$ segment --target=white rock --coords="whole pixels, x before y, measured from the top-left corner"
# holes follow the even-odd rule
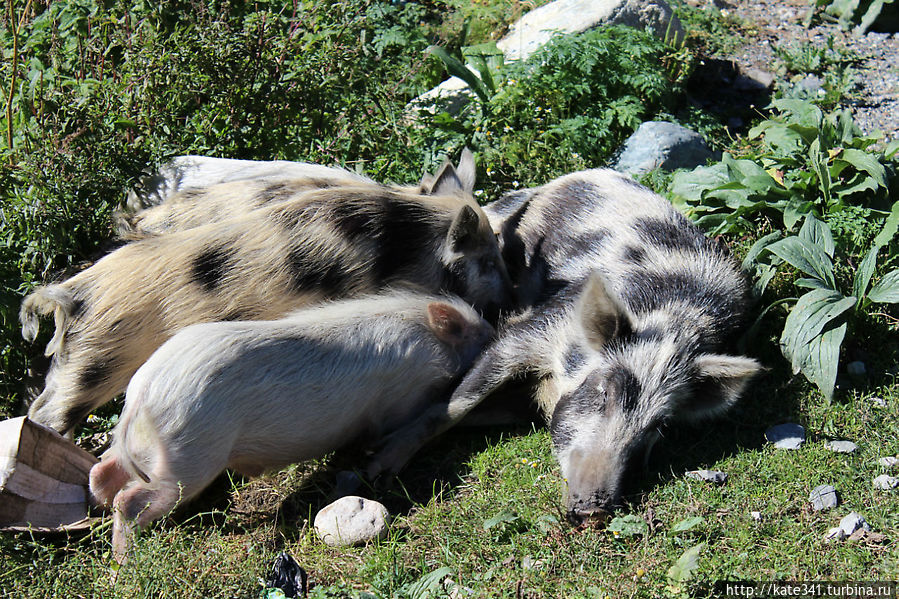
[[[873,480],[873,484],[875,488],[882,490],[890,490],[896,488],[899,484],[899,478],[893,477],[885,474],[877,477]]]
[[[862,516],[856,512],[851,512],[840,521],[839,527],[847,537],[849,536],[859,529],[864,529],[870,532],[871,528]]]
[[[871,400],[876,406],[881,407],[881,408],[886,407],[886,401],[883,399],[879,397],[875,397],[871,398]]]
[[[620,24],[632,26],[641,30],[648,27],[661,37],[679,41],[684,38],[684,30],[671,8],[662,0],[557,0],[529,12],[510,27],[508,34],[497,43],[497,47],[502,51],[507,61],[526,59],[549,41],[557,33],[579,33],[598,26]]]
[[[854,453],[857,449],[857,445],[851,441],[843,440],[832,440],[825,443],[825,448],[837,453]]]
[[[697,470],[695,471],[689,471],[685,473],[685,477],[690,479],[711,482],[717,484],[723,484],[726,480],[728,475],[725,473],[720,471],[706,470]]]
[[[889,468],[895,467],[899,462],[899,458],[892,456],[886,456],[888,457],[883,457],[878,460],[878,463],[882,466]]]
[[[837,541],[841,541],[847,538],[849,536],[839,527],[834,527],[836,528],[831,528],[825,536],[825,542]]]
[[[750,515],[753,520],[759,523],[762,519],[762,515],[760,511],[750,511]]]
[[[385,506],[377,502],[356,496],[346,496],[330,504],[318,512],[314,520],[314,527],[319,538],[326,544],[333,547],[347,546],[364,543],[384,536],[388,530],[387,521],[389,514]]]
[[[775,426],[768,429],[765,434],[767,440],[773,443],[777,447],[783,449],[797,449],[801,446],[805,439],[805,431],[803,427],[794,423],[787,423]]]

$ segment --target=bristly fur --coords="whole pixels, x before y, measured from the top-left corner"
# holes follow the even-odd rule
[[[38,314],[55,311],[58,331],[47,351],[55,354],[43,393],[33,403],[29,413],[33,419],[63,432],[124,389],[129,378],[151,353],[177,330],[193,323],[233,318],[270,319],[307,304],[370,293],[391,284],[415,284],[426,290],[458,292],[480,309],[494,312],[509,300],[509,283],[490,224],[470,194],[460,188],[434,197],[399,191],[372,184],[344,185],[320,189],[282,182],[280,189],[292,193],[291,198],[255,209],[241,216],[148,238],[123,246],[65,282],[38,289],[24,301],[21,314],[24,335],[35,337]],[[213,187],[203,193],[227,192],[231,185],[246,189],[243,181]],[[365,230],[355,235],[345,225],[354,219]]]

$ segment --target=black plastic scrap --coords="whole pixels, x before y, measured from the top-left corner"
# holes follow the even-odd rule
[[[286,552],[282,552],[274,561],[271,571],[265,581],[266,588],[280,589],[286,598],[301,598],[305,596],[307,591],[307,584],[308,576],[304,569]]]

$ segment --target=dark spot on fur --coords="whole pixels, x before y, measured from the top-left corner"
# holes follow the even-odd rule
[[[237,309],[229,312],[225,314],[221,317],[221,321],[239,321],[252,320],[254,315],[250,310]]]
[[[553,412],[550,424],[550,430],[554,446],[562,448],[569,444],[579,421],[591,414],[601,414],[605,412],[606,397],[598,388],[601,378],[600,372],[596,371],[589,374],[581,385],[572,392],[560,398]]]
[[[642,218],[637,220],[634,226],[635,230],[647,242],[661,248],[672,250],[683,250],[700,252],[710,247],[708,240],[691,224],[686,221],[680,222],[674,222],[652,218]]]
[[[267,203],[282,202],[289,200],[297,194],[297,186],[284,182],[276,182],[268,185],[257,194],[257,205],[263,205]]]
[[[625,263],[638,265],[643,263],[646,257],[646,253],[644,249],[631,246],[629,246],[624,249],[623,260]]]
[[[643,192],[650,192],[647,188],[635,180],[627,176],[620,176],[620,181],[624,184],[628,186],[636,189]]]
[[[674,301],[683,302],[698,308],[712,319],[711,328],[707,328],[700,337],[712,344],[719,343],[726,340],[716,338],[721,332],[739,330],[746,300],[745,295],[737,290],[723,288],[710,281],[704,281],[685,273],[655,273],[639,270],[625,277],[622,299],[633,313],[638,315],[655,310],[663,309]]]
[[[214,291],[221,283],[231,266],[234,255],[234,250],[226,246],[218,246],[206,249],[193,259],[191,267],[191,275],[194,281],[200,285],[208,292]]]
[[[553,252],[546,255],[549,262],[560,266],[569,261],[574,259],[596,253],[611,235],[607,229],[596,229],[589,232],[572,235],[560,230],[547,232],[544,252],[549,248],[553,248]]]
[[[91,389],[97,387],[107,380],[110,374],[114,371],[117,366],[117,361],[113,358],[94,358],[81,372],[79,376],[79,386],[83,389]]]
[[[444,270],[443,282],[441,286],[441,290],[453,293],[460,296],[465,297],[468,291],[468,286],[467,279],[464,268],[464,262],[461,260],[456,260],[447,266]]]
[[[625,413],[632,413],[639,409],[639,402],[642,386],[640,382],[632,372],[624,367],[615,367],[609,375],[607,385],[607,395],[614,398]]]
[[[435,211],[415,202],[396,200],[389,200],[385,203],[382,221],[382,232],[379,241],[380,252],[376,260],[375,267],[376,276],[379,280],[386,281],[403,271],[408,264],[419,262],[423,253],[433,254],[431,247],[435,240],[442,240],[446,233],[436,229]]]
[[[296,234],[296,229],[311,220],[320,209],[323,203],[320,200],[305,202],[288,202],[286,205],[277,207],[271,214],[272,220],[277,224],[287,229],[288,235]]]
[[[574,374],[575,372],[586,364],[586,356],[580,348],[576,345],[572,345],[567,348],[563,357],[563,362],[564,372],[568,375]]]
[[[321,291],[326,297],[339,297],[346,294],[351,285],[351,281],[344,273],[343,265],[339,261],[321,256],[312,256],[307,248],[299,247],[292,250],[287,257],[287,267],[290,279],[289,283],[291,291],[299,293],[315,290]]]

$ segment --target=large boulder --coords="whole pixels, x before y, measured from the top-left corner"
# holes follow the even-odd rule
[[[628,138],[613,168],[621,172],[632,174],[643,174],[658,168],[669,170],[680,168],[693,168],[705,164],[710,159],[716,159],[720,156],[710,149],[700,134],[674,123],[662,121],[650,121],[642,123],[635,133]]]

